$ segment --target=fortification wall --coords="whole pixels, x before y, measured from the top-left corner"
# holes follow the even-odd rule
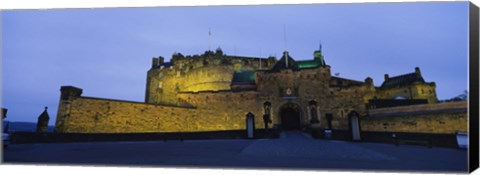
[[[184,91],[190,91],[194,92],[211,90],[212,91],[226,90],[230,89],[231,81],[233,77],[233,65],[210,65],[208,66],[201,67],[189,70],[187,72],[183,72],[174,68],[164,68],[160,70],[151,70],[147,76],[148,85],[147,96],[147,103],[168,104],[172,104],[179,105],[175,94]]]
[[[373,109],[369,110],[369,114],[373,116],[374,115],[385,115],[404,112],[411,112],[432,111],[446,110],[455,109],[467,109],[467,102],[465,101],[461,101],[457,102],[440,103],[436,104],[423,104],[417,105],[401,106],[386,108],[381,108]]]
[[[429,104],[433,103],[437,103],[436,88],[435,84],[431,83],[432,84],[422,84],[419,83],[409,86],[392,88],[378,89],[377,93],[377,97],[379,98],[388,99],[393,99],[399,96],[403,97],[407,99],[427,99]]]
[[[190,91],[194,92],[210,90],[229,90],[233,75],[234,70],[232,65],[214,65],[210,66],[202,67],[192,70],[185,74],[179,81],[181,91]]]
[[[467,102],[454,102],[450,103],[430,104],[420,105],[404,106],[400,107],[384,108],[372,110],[370,112],[371,117],[366,117],[361,120],[361,131],[368,131],[391,132],[405,132],[428,133],[436,133],[453,134],[459,131],[466,132],[468,123],[467,106]]]
[[[203,93],[194,95],[190,94],[190,102],[195,102],[196,107],[186,107],[159,105],[135,102],[96,98],[86,97],[81,97],[80,93],[75,96],[69,96],[65,93],[67,97],[61,98],[57,119],[56,128],[57,132],[78,133],[135,133],[158,132],[183,132],[206,131],[232,130],[245,129],[245,114],[250,111],[255,114],[256,127],[261,127],[263,123],[261,115],[261,106],[255,106],[255,96],[252,92],[242,93],[212,93]],[[246,102],[251,99],[253,102]],[[224,102],[229,99],[229,103]]]
[[[196,107],[202,115],[214,116],[218,116],[227,122],[222,123],[226,129],[245,129],[245,117],[248,112],[252,112],[255,116],[255,127],[263,127],[263,104],[257,101],[257,93],[253,91],[235,92],[227,91],[223,91],[217,92],[211,91],[209,92],[187,93],[181,93],[177,94],[177,97]]]
[[[194,126],[187,127],[189,122],[187,119],[197,111],[192,108],[171,107],[147,104],[91,98],[79,97],[71,100],[71,109],[64,121],[62,132],[81,133],[109,133],[132,132],[155,132],[162,131],[167,132],[171,131],[172,132],[180,130],[185,131],[194,130]]]
[[[219,91],[224,90],[229,90],[233,76],[234,70],[248,70],[267,69],[275,63],[275,59],[256,58],[250,57],[238,57],[217,55],[188,56],[185,58],[172,58],[174,64],[169,67],[153,67],[147,74],[146,103],[167,104],[171,104],[178,105],[179,103],[176,98],[175,94],[179,92]],[[263,64],[259,64],[261,60]]]

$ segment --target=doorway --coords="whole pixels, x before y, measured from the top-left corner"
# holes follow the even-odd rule
[[[300,117],[300,113],[299,108],[292,105],[287,105],[282,108],[281,108],[280,112],[281,122],[281,126],[283,130],[300,130],[301,128]]]

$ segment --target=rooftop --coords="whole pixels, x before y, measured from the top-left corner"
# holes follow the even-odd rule
[[[232,80],[232,84],[255,84],[256,78],[256,73],[255,71],[245,70],[243,71],[238,71],[234,72],[233,78]]]
[[[410,85],[414,83],[425,83],[425,81],[421,75],[418,68],[416,68],[416,72],[412,73],[405,74],[393,77],[388,77],[388,74],[386,75],[385,80],[380,87],[383,88],[398,87]]]

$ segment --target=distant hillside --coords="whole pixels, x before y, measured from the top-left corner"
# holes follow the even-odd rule
[[[36,123],[30,122],[9,122],[9,132],[22,131],[28,131],[35,132],[36,130]],[[53,132],[54,128],[54,126],[49,126],[48,131],[49,132]]]

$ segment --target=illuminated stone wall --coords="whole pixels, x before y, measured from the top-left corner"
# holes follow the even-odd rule
[[[177,97],[196,107],[199,114],[203,116],[216,116],[218,120],[222,121],[222,127],[218,126],[223,130],[234,129],[241,129],[245,128],[245,117],[248,112],[252,112],[255,116],[255,127],[263,127],[263,108],[262,103],[257,102],[257,93],[254,91],[236,92],[226,91],[216,92],[210,91],[212,92],[201,92],[195,93],[191,92],[179,93]]]
[[[436,133],[453,134],[459,131],[466,132],[468,128],[467,111],[467,102],[451,102],[449,103],[428,104],[376,109],[371,111],[371,117],[363,118],[361,122],[361,127],[362,131],[395,132],[405,132],[428,133]]]
[[[366,104],[373,97],[390,99],[400,96],[417,99],[428,99],[429,103],[436,103],[435,83],[418,83],[406,87],[382,88],[374,87],[372,79],[367,77],[364,81],[357,81],[331,76],[330,66],[326,65],[298,70],[282,69],[275,72],[271,69],[277,61],[273,58],[260,58],[228,56],[218,52],[207,52],[202,55],[184,56],[176,53],[171,59],[171,63],[163,64],[163,58],[152,58],[152,67],[147,74],[145,103],[86,97],[81,96],[83,90],[73,87],[62,87],[62,92],[56,124],[56,131],[63,132],[98,133],[159,132],[183,132],[233,130],[245,129],[245,115],[251,111],[255,116],[255,124],[257,128],[263,128],[264,103],[268,101],[271,105],[270,115],[274,125],[281,125],[281,109],[294,106],[299,110],[301,127],[311,127],[312,110],[316,112],[319,123],[314,125],[324,130],[328,127],[326,115],[332,115],[332,129],[349,130],[348,114],[353,111],[359,112],[360,116],[389,114],[394,111],[405,112],[416,108],[411,106],[400,108],[378,109],[367,111]],[[438,128],[443,127],[440,132],[451,132],[449,129],[466,126],[466,118],[463,113],[450,113],[445,114],[439,113],[427,113],[389,117],[367,117],[362,123],[362,130],[376,131],[427,132],[434,132],[432,128]],[[232,85],[233,73],[240,70],[256,70],[256,82],[248,85],[237,84]],[[422,106],[417,111],[440,107]],[[428,123],[439,119],[438,125]],[[316,103],[315,107],[309,106],[312,101]]]
[[[400,96],[405,98],[406,99],[427,99],[428,103],[433,104],[431,103],[436,103],[438,102],[435,89],[436,87],[435,83],[419,83],[409,86],[400,87],[392,88],[378,89],[376,95],[377,93],[377,98],[382,99],[393,99],[396,97]]]
[[[376,97],[380,99],[394,99],[399,97],[405,99],[426,99],[430,105],[431,104],[438,103],[436,92],[436,84],[433,82],[426,82],[423,78],[419,67],[415,67],[415,72],[407,74],[391,77],[387,74],[385,74],[384,84],[377,89]]]
[[[318,127],[323,128],[327,128],[326,114],[330,114],[333,116],[332,127],[338,129],[348,129],[348,125],[347,114],[351,111],[356,111],[362,114],[366,114],[364,97],[368,95],[372,96],[375,90],[372,82],[361,82],[335,77],[331,77],[330,72],[330,66],[313,69],[305,69],[301,71],[297,71],[283,70],[277,73],[262,72],[262,71],[257,72],[257,80],[258,104],[262,104],[267,101],[272,104],[272,119],[274,124],[281,124],[281,115],[279,112],[283,105],[290,103],[297,105],[301,108],[301,124],[305,126],[310,126],[311,112],[308,107],[310,101],[314,100],[317,104],[317,118],[319,121]],[[285,90],[289,88],[296,90],[294,97],[288,97]]]
[[[169,67],[159,66],[158,67],[154,66],[147,72],[146,103],[180,105],[179,100],[175,95],[179,92],[221,91],[224,90],[230,90],[230,87],[234,71],[243,70],[251,70],[268,69],[276,62],[274,58],[263,58],[247,57],[229,56],[218,53],[214,53],[206,52],[206,54],[183,57],[172,56],[171,63],[173,64]]]
[[[56,123],[56,132],[83,133],[134,133],[157,132],[183,132],[206,131],[231,130],[245,129],[246,110],[256,114],[255,120],[257,128],[263,126],[263,121],[260,115],[262,107],[255,105],[255,96],[254,92],[231,93],[221,93],[211,92],[191,94],[181,94],[178,96],[187,95],[192,103],[195,103],[196,107],[188,107],[170,106],[115,100],[86,97],[81,96],[81,90],[73,87],[69,89],[62,87],[63,95],[60,101],[59,111]],[[78,90],[80,93],[73,93],[72,90]],[[224,102],[229,99],[229,103]]]
[[[56,131],[61,132],[86,133],[120,133],[169,132],[185,132],[245,129],[245,116],[247,112],[252,112],[255,116],[255,124],[257,128],[263,128],[263,103],[266,99],[258,98],[256,91],[236,92],[219,92],[179,93],[176,97],[184,99],[195,107],[184,107],[160,105],[114,100],[85,97],[81,97],[81,91],[62,92],[62,97],[56,124]],[[419,105],[376,109],[368,111],[372,117],[362,117],[361,122],[362,131],[414,132],[427,133],[453,133],[467,130],[466,102],[451,102],[446,103]],[[327,125],[325,113],[333,113],[332,129],[348,130],[348,112],[354,109],[355,105],[347,105],[337,109],[324,110],[325,105],[319,102],[320,127],[326,129]],[[286,101],[271,99],[272,107],[273,124],[280,124],[278,110]],[[304,98],[299,98],[288,102],[296,103],[303,107],[304,122],[308,124],[309,112],[304,106],[308,106],[308,100]],[[345,95],[345,91],[341,93],[346,96],[342,98],[337,97],[329,100],[328,104],[342,104],[356,94]],[[358,104],[362,104],[359,97]]]

